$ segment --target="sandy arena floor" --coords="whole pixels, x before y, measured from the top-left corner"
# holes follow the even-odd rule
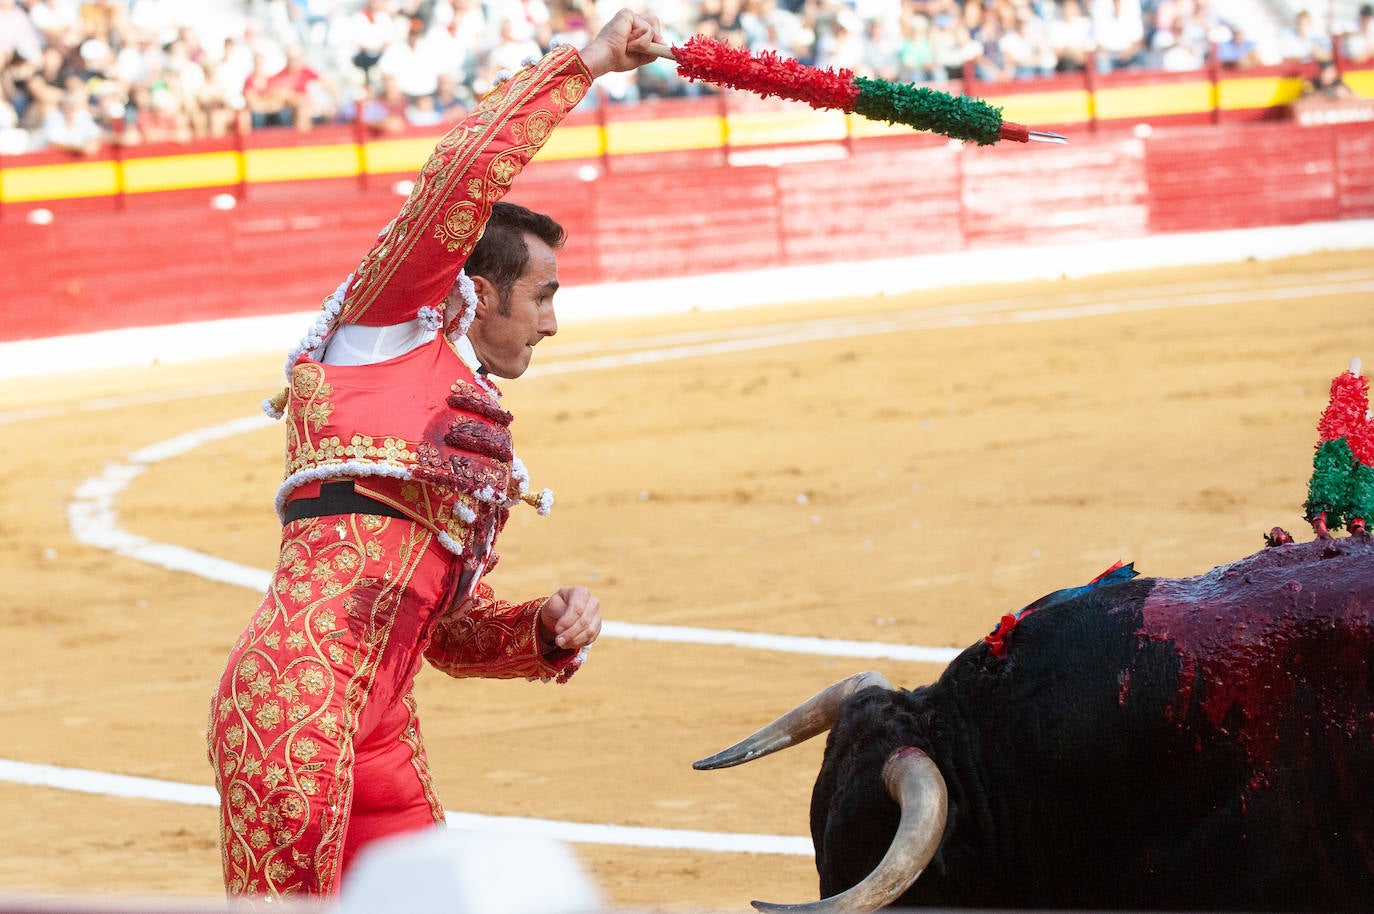
[[[519,511],[507,529],[493,582],[506,596],[528,598],[570,583],[593,587],[612,621],[957,648],[983,637],[999,617],[1056,588],[1084,583],[1119,558],[1148,575],[1189,576],[1252,553],[1273,524],[1310,539],[1299,513],[1328,382],[1358,355],[1374,366],[1374,260],[1368,251],[1271,262],[615,323],[576,323],[540,348],[531,377],[506,384],[518,449],[535,480],[559,496],[551,517]],[[0,672],[0,758],[207,786],[203,734],[207,702],[229,644],[260,598],[253,590],[159,567],[75,540],[67,514],[79,487],[146,446],[255,414],[259,400],[280,387],[280,355],[0,383],[0,425],[7,440],[0,479],[0,622],[7,637]],[[452,811],[710,832],[803,836],[821,740],[737,769],[702,774],[689,766],[845,674],[875,667],[906,687],[932,680],[936,664],[605,637],[569,686],[450,680],[431,670],[420,678],[421,715],[441,794]],[[0,783],[0,895],[26,892],[218,896],[217,814],[209,807]],[[154,542],[173,543],[264,571],[275,561],[278,528],[269,506],[281,471],[281,429],[264,424],[140,466],[103,521]],[[615,907],[744,911],[750,898],[798,902],[816,897],[814,869],[806,857],[582,844],[575,848]]]

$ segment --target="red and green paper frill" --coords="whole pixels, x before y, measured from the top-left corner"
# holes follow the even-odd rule
[[[751,54],[699,35],[672,49],[681,77],[754,93],[766,97],[777,97],[805,103],[816,109],[837,109],[870,119],[908,126],[987,146],[1003,139],[1026,140],[1027,128],[1004,122],[999,108],[977,98],[953,95],[930,88],[855,76],[850,70],[813,68],[770,51]]]
[[[1307,499],[1304,505],[1305,517],[1320,535],[1345,527],[1354,532],[1367,531],[1369,519],[1374,518],[1374,422],[1370,418],[1368,401],[1369,381],[1353,367],[1332,380],[1329,402],[1318,424],[1318,439]]]

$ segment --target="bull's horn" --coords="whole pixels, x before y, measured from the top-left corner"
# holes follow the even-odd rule
[[[883,777],[889,792],[901,807],[901,817],[891,845],[879,864],[864,880],[842,893],[811,903],[783,905],[754,901],[753,906],[762,912],[804,912],[808,914],[854,914],[874,911],[892,904],[914,883],[929,863],[939,846],[947,820],[947,791],[945,781],[937,766],[924,752],[910,746],[892,752],[884,766]]]
[[[891,682],[882,674],[872,671],[855,674],[828,687],[799,706],[734,745],[711,756],[693,763],[693,769],[704,770],[728,767],[747,762],[804,741],[820,733],[828,731],[833,724],[840,704],[851,695],[863,688],[874,686],[893,689]]]

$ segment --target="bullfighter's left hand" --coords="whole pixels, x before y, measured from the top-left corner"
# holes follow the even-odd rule
[[[570,587],[560,589],[548,599],[540,611],[539,620],[541,642],[548,648],[575,650],[591,644],[599,635],[602,623],[599,600],[585,587]]]

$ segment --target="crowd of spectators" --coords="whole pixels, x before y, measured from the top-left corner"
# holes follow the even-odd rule
[[[0,0],[0,154],[58,147],[82,155],[107,143],[138,144],[223,136],[230,131],[277,127],[306,131],[323,124],[360,121],[377,134],[456,121],[499,77],[560,42],[581,45],[625,0],[219,0]],[[1141,67],[1178,71],[1200,69],[1212,53],[1224,67],[1333,59],[1333,41],[1325,23],[1304,11],[1274,41],[1258,42],[1240,23],[1224,21],[1211,0],[650,0],[639,5],[656,13],[673,43],[700,33],[752,51],[772,51],[808,64],[909,83],[943,84],[972,68],[980,80],[1032,79],[1094,66],[1102,72]],[[672,62],[660,61],[634,72],[607,76],[585,105],[702,94],[712,88],[679,80]],[[1348,61],[1374,60],[1374,8],[1365,5],[1341,49]]]

